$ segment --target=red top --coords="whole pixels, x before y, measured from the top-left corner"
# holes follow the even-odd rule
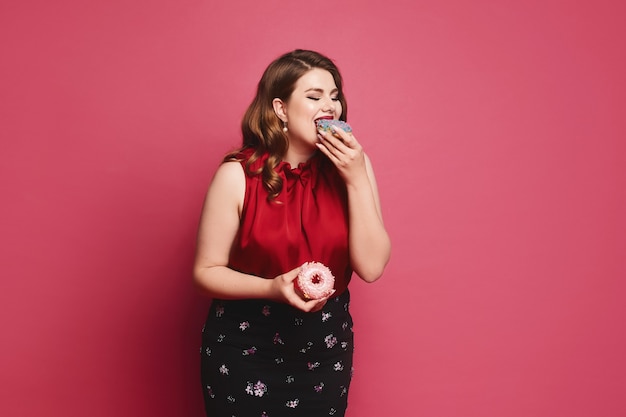
[[[283,189],[275,200],[268,201],[268,191],[264,188],[261,175],[246,175],[246,189],[239,231],[230,254],[229,266],[238,271],[266,278],[273,278],[309,261],[321,262],[330,268],[335,278],[336,296],[344,291],[352,275],[348,249],[348,224],[347,195],[345,185],[334,166],[323,155],[316,153],[312,158],[293,169],[284,161],[276,169],[283,182]],[[261,167],[269,155],[264,155],[251,165],[253,171]],[[243,166],[254,151],[246,149],[240,155]]]

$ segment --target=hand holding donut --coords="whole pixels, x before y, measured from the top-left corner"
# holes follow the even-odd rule
[[[319,119],[317,123],[319,143],[316,144],[319,150],[328,157],[338,169],[340,174],[346,183],[353,182],[358,175],[367,176],[366,170],[365,155],[362,147],[352,133],[352,129],[347,123],[337,120]]]
[[[335,279],[330,269],[321,263],[317,262],[306,262],[301,266],[300,271],[294,283],[296,292],[305,300],[315,300],[326,299],[335,293],[334,286]]]
[[[288,272],[280,275],[271,280],[271,293],[270,298],[287,304],[306,312],[312,312],[320,310],[327,303],[327,296],[320,299],[305,299],[296,292],[296,286],[294,281],[297,279],[302,267],[298,267]]]

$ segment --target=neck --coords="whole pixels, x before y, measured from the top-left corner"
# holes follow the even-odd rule
[[[287,152],[283,160],[288,163],[289,163],[292,169],[296,168],[299,164],[307,161],[316,153],[316,149],[294,149],[293,150],[291,146],[287,151]]]

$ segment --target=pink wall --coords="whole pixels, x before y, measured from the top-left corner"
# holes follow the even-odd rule
[[[199,335],[208,303],[193,291],[190,274],[196,226],[204,191],[222,154],[239,142],[238,124],[264,67],[279,54],[298,47],[317,49],[335,59],[346,77],[351,123],[375,164],[394,252],[385,277],[375,285],[353,284],[357,363],[348,416],[502,417],[623,416],[626,411],[625,257],[626,249],[626,107],[625,6],[621,1],[345,1],[291,2],[171,0],[91,2],[66,0],[5,2],[0,7],[0,332],[0,416],[202,416],[198,363]]]

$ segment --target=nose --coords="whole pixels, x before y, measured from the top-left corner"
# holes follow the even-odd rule
[[[324,100],[324,104],[322,110],[326,112],[334,113],[335,112],[336,104],[334,100],[330,98],[328,98]]]

